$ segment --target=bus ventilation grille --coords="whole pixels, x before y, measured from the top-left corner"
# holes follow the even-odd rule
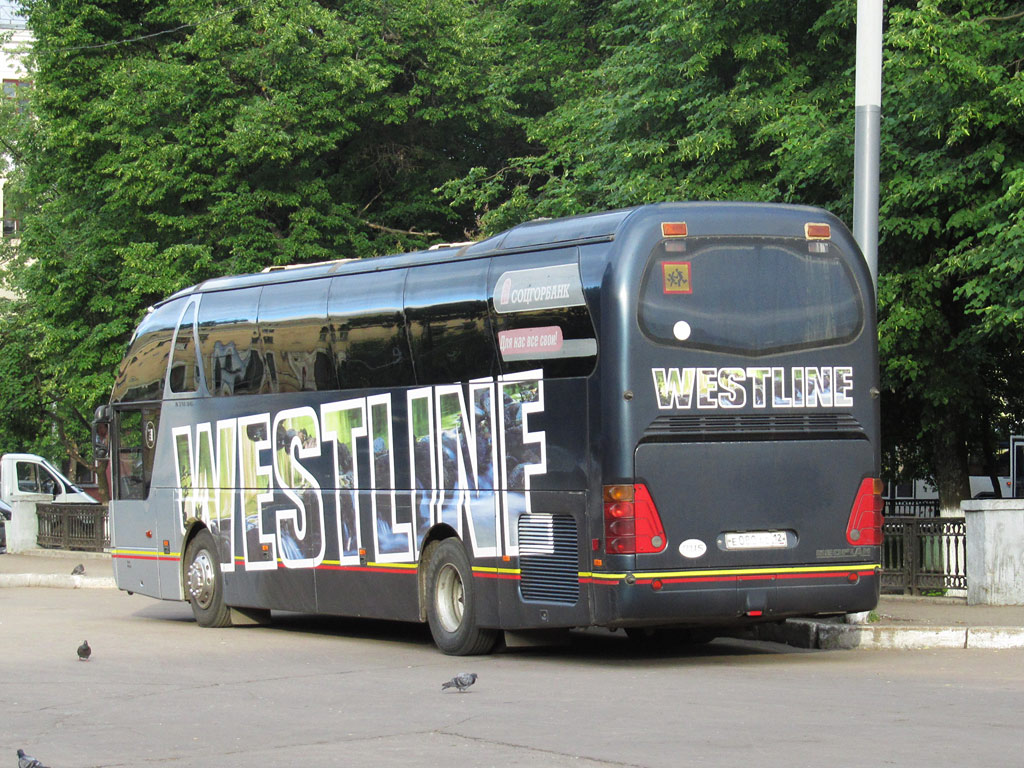
[[[660,416],[645,430],[644,439],[648,441],[707,441],[745,439],[866,439],[866,434],[862,425],[852,415],[841,413],[807,413],[803,414],[675,415]]]
[[[575,604],[579,597],[578,556],[578,533],[575,519],[566,515],[536,514],[524,514],[519,519],[518,529],[521,579],[520,586],[523,599],[551,603]]]

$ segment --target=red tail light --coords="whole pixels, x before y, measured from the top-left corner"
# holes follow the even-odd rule
[[[663,524],[647,488],[642,484],[604,486],[605,549],[608,554],[648,554],[662,552],[667,545]]]
[[[882,491],[883,485],[879,479],[867,478],[862,481],[850,514],[846,535],[848,543],[854,546],[877,546],[882,543],[883,507]]]

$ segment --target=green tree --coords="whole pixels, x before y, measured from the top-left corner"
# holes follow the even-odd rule
[[[884,181],[882,205],[883,265],[879,302],[883,381],[902,406],[888,421],[912,440],[915,436],[905,423],[908,416],[920,424],[916,437],[934,472],[944,508],[955,508],[959,499],[969,498],[968,452],[992,459],[996,437],[1005,436],[1012,422],[1021,423],[1019,384],[1024,366],[1024,329],[1021,296],[1024,255],[1021,209],[1024,200],[1024,77],[1020,71],[1024,53],[1024,13],[1009,3],[981,2],[958,5],[925,0],[914,6],[890,10],[886,41],[883,154]]]
[[[937,478],[943,506],[950,509],[968,494],[968,451],[993,454],[996,438],[1024,418],[1021,403],[1024,250],[1022,244],[1024,62],[1024,16],[1018,4],[985,0],[963,4],[923,0],[887,3],[883,137],[879,307],[883,390],[883,436],[888,473],[920,472]],[[444,189],[453,200],[489,209],[484,226],[490,231],[535,215],[560,215],[667,199],[743,199],[814,203],[852,220],[853,88],[855,53],[855,0],[779,3],[768,0],[625,1],[605,4],[592,26],[596,55],[555,82],[554,108],[526,125],[535,151],[512,159],[499,168],[479,168]]]
[[[10,135],[18,169],[10,189],[24,212],[24,233],[11,276],[22,297],[15,312],[34,334],[33,344],[17,346],[0,338],[1,352],[38,377],[46,421],[64,413],[72,454],[93,408],[105,399],[128,336],[147,306],[176,290],[215,275],[256,270],[270,265],[364,256],[424,246],[439,239],[462,239],[473,212],[449,206],[431,190],[477,164],[497,164],[500,149],[518,136],[501,93],[489,87],[487,75],[498,52],[485,38],[492,19],[467,0],[350,1],[266,0],[224,6],[211,0],[107,1],[24,0],[24,7],[35,41],[29,61],[32,73],[31,118]]]

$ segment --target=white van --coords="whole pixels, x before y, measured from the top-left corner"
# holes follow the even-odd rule
[[[0,457],[0,500],[11,505],[19,496],[44,494],[50,496],[55,503],[67,503],[92,504],[97,502],[67,478],[46,459],[38,455],[22,453],[8,453]]]

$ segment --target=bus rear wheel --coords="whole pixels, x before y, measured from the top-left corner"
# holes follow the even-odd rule
[[[223,579],[213,537],[207,530],[202,530],[190,542],[186,551],[187,568],[185,574],[185,583],[186,597],[190,603],[195,619],[201,627],[225,627],[231,625],[230,610],[224,603],[223,588]]]
[[[476,596],[469,559],[460,541],[453,537],[439,543],[427,565],[427,618],[433,639],[440,650],[449,655],[473,655],[489,653],[497,639],[497,630],[479,628],[476,618],[477,608]]]

